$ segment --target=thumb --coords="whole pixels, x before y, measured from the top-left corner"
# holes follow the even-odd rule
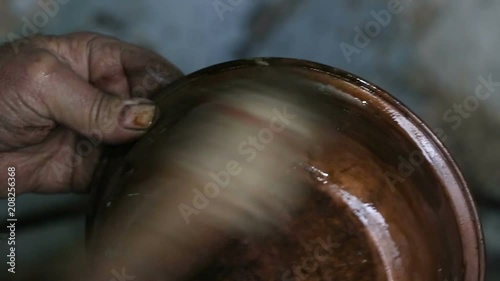
[[[158,110],[152,101],[142,98],[125,99],[120,97],[107,94],[94,87],[69,69],[62,69],[55,75],[50,75],[42,85],[40,95],[46,108],[47,117],[87,137],[95,137],[107,143],[118,143],[132,140],[142,135],[152,124],[158,116]]]

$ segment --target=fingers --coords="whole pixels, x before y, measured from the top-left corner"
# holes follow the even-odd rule
[[[183,75],[178,69],[160,56],[148,50],[121,42],[113,38],[91,33],[77,33],[64,36],[40,36],[30,39],[20,52],[2,54],[0,73],[0,81],[4,87],[0,101],[1,124],[0,152],[6,152],[0,155],[0,160],[22,167],[29,181],[19,183],[27,190],[43,192],[49,192],[61,190],[70,185],[83,190],[91,176],[100,152],[100,143],[118,143],[133,140],[144,134],[159,115],[158,109],[147,97],[172,81]],[[65,128],[69,128],[90,139],[85,144],[90,142],[95,149],[77,165],[72,164],[77,152],[86,145],[79,146],[77,140],[70,138],[76,134]],[[56,175],[50,179],[44,176],[50,172]],[[68,162],[72,165],[58,165]]]
[[[158,113],[156,107],[151,101],[142,98],[126,99],[113,95],[107,94],[94,87],[77,75],[70,69],[61,64],[54,62],[55,58],[47,54],[43,54],[37,59],[41,60],[38,64],[41,69],[34,70],[35,73],[50,73],[50,75],[36,75],[37,94],[42,102],[37,105],[37,113],[51,119],[88,137],[97,138],[109,143],[123,142],[137,138],[141,135],[152,125]]]
[[[127,79],[125,74],[119,62],[113,56],[109,56],[97,62],[91,66],[89,81],[93,86],[99,89],[104,92],[124,98],[130,98],[130,91]]]
[[[183,76],[180,70],[161,56],[149,50],[137,46],[122,42],[114,38],[93,33],[74,33],[63,37],[56,37],[47,43],[48,48],[58,56],[62,57],[76,73],[102,91],[122,97],[147,97],[173,81]],[[87,67],[81,68],[83,61]]]

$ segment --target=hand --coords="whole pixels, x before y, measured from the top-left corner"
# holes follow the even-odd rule
[[[16,167],[16,193],[33,192],[48,193],[70,191],[85,191],[90,181],[101,152],[100,143],[122,143],[138,138],[150,127],[158,113],[155,106],[147,97],[163,86],[182,76],[177,68],[160,56],[148,50],[119,41],[113,38],[91,33],[77,33],[64,36],[37,36],[29,40],[14,42],[16,49],[9,44],[0,47],[0,183],[7,183],[7,167]],[[7,188],[1,188],[0,197],[6,197]]]

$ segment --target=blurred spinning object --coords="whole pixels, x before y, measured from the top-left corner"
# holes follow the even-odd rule
[[[295,178],[293,172],[295,167],[306,160],[306,147],[315,142],[311,124],[315,116],[296,100],[297,93],[287,92],[270,85],[235,80],[235,85],[229,90],[219,90],[215,98],[191,111],[166,131],[161,133],[165,136],[147,145],[159,153],[148,155],[149,163],[142,163],[145,174],[137,172],[126,178],[127,197],[139,196],[145,198],[133,212],[116,212],[115,216],[128,216],[135,225],[130,232],[122,233],[113,229],[107,229],[108,235],[115,236],[117,242],[126,245],[127,253],[115,254],[127,256],[133,259],[113,261],[118,269],[122,263],[154,281],[155,271],[170,277],[164,280],[177,280],[187,275],[207,258],[227,243],[229,239],[278,231],[285,231],[290,218],[289,212],[299,207],[308,191],[302,182]],[[282,76],[280,83],[288,82]]]
[[[458,169],[442,145],[427,127],[412,113],[383,90],[349,73],[316,63],[289,59],[256,59],[231,62],[196,72],[168,86],[154,98],[161,111],[159,119],[147,134],[136,143],[128,146],[108,148],[96,173],[93,188],[95,202],[88,226],[88,247],[95,271],[90,280],[110,280],[113,270],[144,281],[197,280],[278,280],[406,281],[429,280],[481,281],[483,277],[484,255],[481,232],[473,202]],[[411,173],[401,174],[402,159],[419,160],[411,167]]]

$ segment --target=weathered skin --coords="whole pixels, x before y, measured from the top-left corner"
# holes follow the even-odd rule
[[[101,143],[121,143],[133,140],[141,136],[154,120],[156,110],[154,105],[146,98],[160,87],[164,86],[182,75],[177,68],[160,56],[148,50],[119,41],[113,38],[91,33],[76,33],[64,36],[38,36],[3,45],[0,50],[0,170],[5,171],[11,166],[16,168],[16,193],[35,192],[50,193],[68,191],[85,191],[101,151]],[[2,172],[0,176],[0,182],[6,182],[7,174]],[[91,140],[80,144],[81,136],[85,136]],[[0,197],[6,196],[7,189],[0,189]]]

